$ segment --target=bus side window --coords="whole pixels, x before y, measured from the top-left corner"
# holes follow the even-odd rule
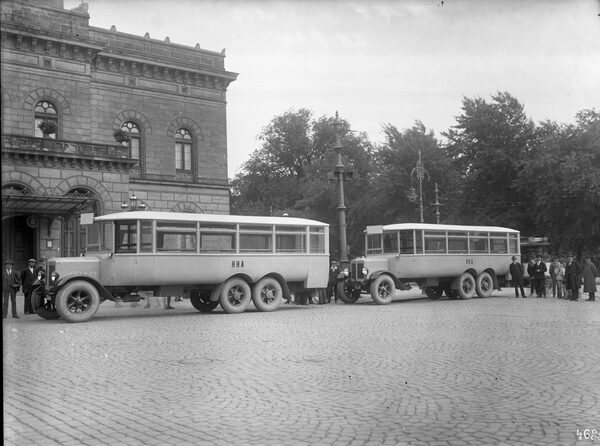
[[[116,241],[116,247],[115,251],[118,253],[135,253],[137,249],[137,221],[122,221],[124,222],[119,222],[115,225],[116,235],[115,239]]]
[[[146,220],[142,220],[140,223],[140,230],[141,234],[140,239],[140,252],[153,252],[153,245],[152,247],[153,240],[152,233],[153,235],[152,225],[152,221]]]
[[[383,249],[384,253],[391,253],[398,254],[398,232],[394,231],[395,232],[385,232],[383,235]]]
[[[367,234],[367,254],[381,253],[382,251],[382,234]]]
[[[400,254],[414,254],[414,230],[400,230]]]

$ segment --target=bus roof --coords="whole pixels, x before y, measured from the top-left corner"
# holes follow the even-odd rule
[[[262,216],[254,216],[214,214],[184,213],[149,211],[130,211],[103,215],[95,217],[94,221],[98,222],[132,220],[148,220],[202,222],[210,223],[247,224],[275,225],[302,226],[313,226],[328,227],[329,225],[325,223],[308,219],[292,217]]]
[[[463,231],[486,232],[495,232],[518,233],[520,231],[508,228],[491,226],[479,226],[457,225],[440,224],[420,223],[396,223],[398,224],[382,225],[382,231],[412,230],[414,229],[419,230],[438,230]]]

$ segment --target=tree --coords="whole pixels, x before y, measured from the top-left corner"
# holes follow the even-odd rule
[[[456,170],[458,187],[449,200],[454,206],[453,221],[469,224],[492,224],[513,227],[526,221],[530,211],[524,203],[531,200],[529,192],[524,196],[517,193],[514,183],[522,168],[524,160],[530,156],[535,133],[535,125],[525,114],[522,105],[507,92],[495,94],[490,104],[481,98],[471,99],[465,97],[463,101],[462,114],[457,117],[457,125],[444,134],[448,141],[445,149]]]

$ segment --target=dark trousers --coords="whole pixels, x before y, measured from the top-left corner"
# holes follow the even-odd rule
[[[10,288],[3,290],[3,318],[6,318],[8,314],[8,308],[9,298],[10,298],[12,309],[12,316],[15,317],[17,316],[16,295],[16,288]]]
[[[514,280],[515,297],[519,297],[519,288],[521,292],[521,297],[526,297],[523,287],[522,283],[515,281]]]
[[[327,298],[330,303],[331,299],[331,296],[333,296],[335,302],[337,302],[337,283],[329,283],[327,289]]]
[[[534,279],[535,285],[535,289],[537,296],[546,296],[545,279]]]
[[[34,312],[32,306],[31,295],[32,297],[32,291],[31,289],[27,291],[24,291],[24,312],[25,314]]]

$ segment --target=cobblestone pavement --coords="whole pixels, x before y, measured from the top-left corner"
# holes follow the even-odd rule
[[[508,289],[487,299],[433,301],[422,297],[418,291],[401,292],[389,306],[375,306],[366,295],[356,305],[287,305],[272,313],[247,312],[239,315],[224,314],[219,308],[209,315],[196,312],[187,301],[175,302],[175,311],[105,302],[94,320],[81,324],[42,320],[35,315],[3,320],[4,441],[6,445],[468,445],[552,445],[593,444],[592,440],[577,440],[577,430],[600,428],[600,303],[551,299],[514,299]]]

